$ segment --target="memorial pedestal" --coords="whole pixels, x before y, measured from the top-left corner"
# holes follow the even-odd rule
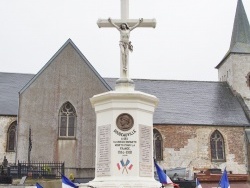
[[[96,115],[96,156],[95,179],[87,184],[96,187],[113,187],[127,187],[132,188],[140,187],[157,188],[162,185],[154,179],[153,146],[153,114],[158,101],[157,97],[138,91],[134,91],[133,85],[123,87],[123,84],[117,86],[116,91],[111,91],[94,96],[91,100],[92,105],[95,109]]]

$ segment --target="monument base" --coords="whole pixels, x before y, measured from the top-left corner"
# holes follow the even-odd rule
[[[87,184],[87,186],[95,188],[158,188],[162,187],[161,183],[155,180],[154,175],[153,146],[153,114],[158,103],[158,99],[154,96],[149,94],[134,90],[134,85],[133,81],[127,78],[121,78],[116,81],[115,91],[111,91],[93,96],[90,100],[96,112],[96,152],[95,179]],[[81,184],[78,187],[86,187],[86,184]],[[172,188],[171,184],[168,188]]]
[[[155,180],[150,180],[141,178],[138,180],[126,178],[126,179],[122,180],[98,181],[94,180],[86,184],[81,184],[80,183],[79,188],[83,187],[81,188],[88,186],[86,187],[103,188],[161,188],[162,186],[163,185]],[[169,188],[173,188],[173,186],[171,185],[167,185],[163,187]]]

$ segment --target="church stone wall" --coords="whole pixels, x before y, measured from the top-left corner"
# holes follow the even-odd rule
[[[218,75],[219,81],[229,81],[227,82],[231,85],[233,82],[233,78],[232,74],[233,70],[232,65],[232,56],[228,56],[226,60],[225,59],[226,63],[225,61],[218,70]]]
[[[246,104],[250,107],[250,89],[249,85],[250,85],[248,76],[250,76],[250,55],[244,54],[232,54],[227,58],[223,64],[219,69],[219,79],[222,81],[227,81],[234,91],[240,94],[243,98]]]
[[[186,168],[191,171],[196,168],[219,168],[223,170],[226,166],[228,171],[232,171],[234,173],[244,174],[247,173],[246,162],[246,154],[247,156],[244,128],[242,127],[228,127],[206,126],[193,126],[171,125],[166,125],[158,126],[154,126],[162,135],[164,141],[163,146],[163,156],[164,160],[160,164],[166,169],[176,168],[179,167]],[[220,131],[224,138],[225,146],[226,162],[217,163],[211,162],[210,143],[210,135],[216,130]]]
[[[7,149],[7,134],[10,124],[17,120],[17,117],[13,116],[0,116],[0,127],[1,125],[0,134],[0,164],[1,164],[5,156],[9,163],[15,163],[15,152],[7,152],[6,147]]]
[[[58,55],[37,77],[20,96],[19,121],[18,147],[17,160],[28,160],[28,130],[31,126],[32,136],[32,142],[31,161],[64,161],[66,169],[77,169],[79,174],[82,168],[91,169],[95,167],[95,113],[89,100],[93,95],[108,91],[96,75],[84,61],[71,44],[68,44]],[[76,139],[70,140],[66,140],[58,139],[58,117],[61,106],[68,100],[75,108],[77,114]]]

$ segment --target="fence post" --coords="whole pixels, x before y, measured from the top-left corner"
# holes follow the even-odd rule
[[[61,172],[64,176],[65,174],[65,168],[64,170],[65,165],[63,161],[61,168],[61,169],[62,172]]]
[[[10,166],[8,166],[7,169],[7,176],[10,176]]]
[[[18,178],[21,178],[21,164],[18,159]]]

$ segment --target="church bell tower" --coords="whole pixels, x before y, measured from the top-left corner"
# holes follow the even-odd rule
[[[229,50],[221,61],[216,67],[218,70],[218,75],[219,81],[227,81],[233,91],[236,95],[240,95],[243,99],[246,105],[250,108],[250,31],[249,22],[243,5],[242,0],[238,0],[236,11],[231,39],[231,42]]]

